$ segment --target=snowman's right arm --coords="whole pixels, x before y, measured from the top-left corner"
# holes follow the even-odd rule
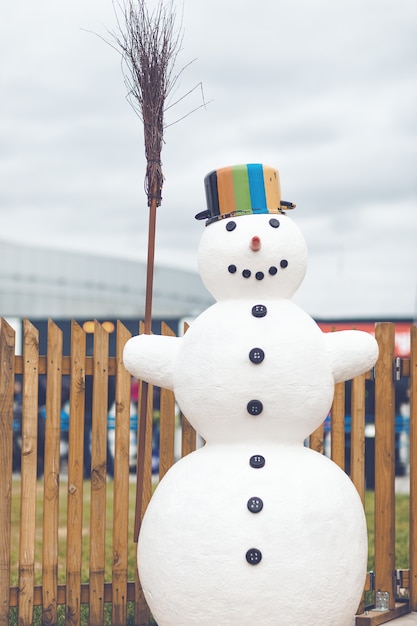
[[[180,346],[181,338],[155,335],[143,335],[145,334],[130,338],[124,347],[123,356],[123,362],[126,368],[131,374],[137,378],[158,386],[172,390],[173,386],[173,376],[177,354]]]

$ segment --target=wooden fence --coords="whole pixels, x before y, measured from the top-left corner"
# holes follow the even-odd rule
[[[62,355],[63,331],[50,320],[48,326],[47,355],[39,355],[39,332],[30,321],[24,320],[22,356],[16,355],[14,329],[2,318],[0,328],[0,624],[54,624],[102,626],[107,623],[116,626],[153,624],[136,573],[133,536],[134,482],[130,467],[131,395],[131,378],[122,365],[122,350],[131,333],[119,322],[116,329],[116,356],[109,356],[109,334],[97,321],[94,327],[94,351],[87,355],[86,333],[75,321],[71,324],[71,355]],[[375,573],[367,573],[366,595],[388,603],[385,611],[365,607],[365,593],[356,620],[357,626],[382,624],[404,613],[417,610],[417,465],[414,461],[417,451],[417,327],[411,326],[411,358],[396,359],[394,349],[394,324],[379,323],[375,330],[381,352],[375,370],[352,380],[350,458],[346,459],[345,384],[336,385],[331,417],[331,458],[344,469],[347,461],[351,477],[363,501],[365,496],[365,385],[371,375],[375,380],[375,546]],[[395,382],[399,377],[410,381],[410,485],[409,566],[406,570],[395,567]],[[184,416],[177,418],[173,393],[160,389],[159,479],[165,474],[175,461],[175,433],[181,428],[181,457],[196,448],[196,434]],[[149,501],[156,476],[152,474],[152,452],[153,396],[149,396],[143,500],[143,511]],[[91,435],[91,477],[84,479],[84,446],[86,382],[93,380]],[[13,472],[15,382],[22,379],[22,402],[20,472]],[[114,475],[108,477],[108,389],[113,382],[115,389],[115,438]],[[69,380],[69,422],[67,467],[63,467],[61,419],[63,381]],[[310,438],[310,446],[320,452],[324,452],[325,430],[322,425]],[[46,420],[39,418],[39,380],[46,381]],[[161,334],[174,335],[173,331],[162,323]]]

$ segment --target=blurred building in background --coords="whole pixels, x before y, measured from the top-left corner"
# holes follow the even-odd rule
[[[76,318],[85,317],[142,318],[144,314],[146,279],[146,262],[54,249],[49,249],[0,241],[0,317],[53,318]],[[197,272],[156,265],[154,279],[153,302],[153,315],[157,318],[178,318],[196,315],[213,303],[213,299],[203,285]]]

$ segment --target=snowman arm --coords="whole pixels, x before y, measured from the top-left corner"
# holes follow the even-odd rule
[[[347,330],[325,333],[324,336],[328,355],[335,383],[349,380],[368,371],[374,366],[378,356],[378,344],[372,335],[363,331]]]
[[[176,357],[180,346],[181,338],[155,335],[143,335],[145,334],[130,338],[124,347],[123,356],[123,362],[125,367],[131,374],[137,378],[148,382],[152,384],[172,390],[173,386],[173,379]]]

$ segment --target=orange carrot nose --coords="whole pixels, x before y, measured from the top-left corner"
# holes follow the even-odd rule
[[[259,251],[261,247],[261,241],[260,237],[256,236],[253,236],[250,242],[250,247],[252,251]]]

